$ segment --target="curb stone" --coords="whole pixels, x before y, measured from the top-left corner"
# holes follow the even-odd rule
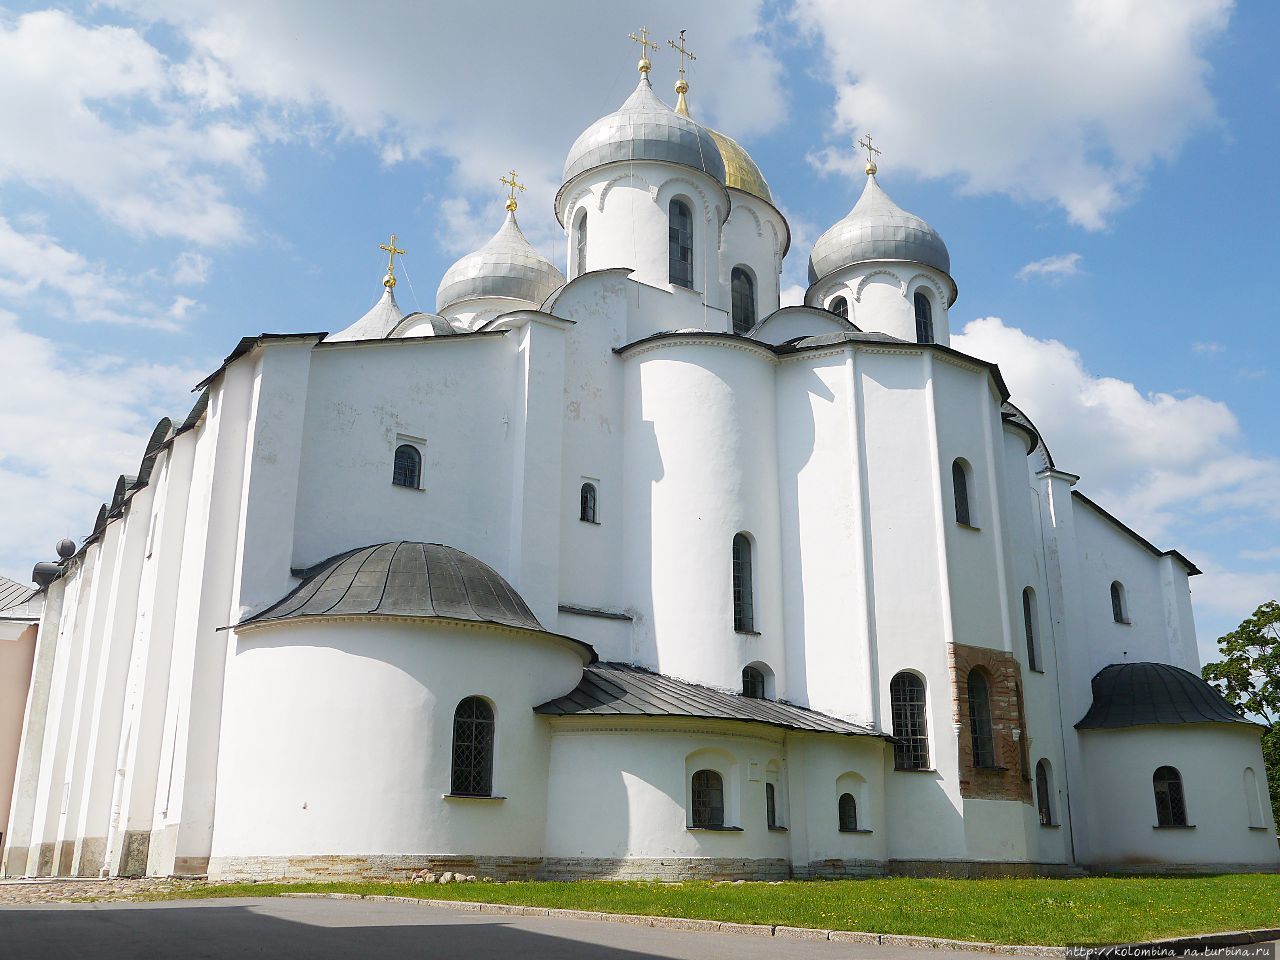
[[[622,923],[658,928],[773,937],[792,940],[823,940],[920,949],[957,950],[1000,955],[1014,955],[1048,958],[1065,958],[1069,952],[1067,947],[1040,945],[1012,945],[941,938],[737,923],[724,921],[610,913],[517,905],[395,896],[316,892],[285,892],[277,896],[288,898],[315,898],[406,903],[483,913]],[[1195,949],[1252,944],[1280,939],[1280,927],[1179,937],[1122,946],[1161,948],[1173,955]]]

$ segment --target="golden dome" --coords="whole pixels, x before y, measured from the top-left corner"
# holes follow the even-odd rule
[[[706,128],[720,150],[726,171],[726,186],[735,188],[764,200],[769,203],[773,203],[770,189],[759,168],[745,149],[733,139],[710,128]]]

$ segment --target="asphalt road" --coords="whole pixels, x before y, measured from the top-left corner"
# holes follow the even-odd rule
[[[293,898],[244,899],[145,903],[66,903],[0,907],[0,956],[38,960],[236,960],[255,958],[295,960],[362,960],[366,958],[440,958],[444,960],[652,960],[657,957],[684,960],[941,960],[992,960],[991,955],[825,942],[803,942],[743,935],[668,930],[597,921],[493,915],[401,903]]]

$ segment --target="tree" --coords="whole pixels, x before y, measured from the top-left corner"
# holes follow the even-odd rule
[[[1223,660],[1204,665],[1201,676],[1214,685],[1241,715],[1260,718],[1268,727],[1262,738],[1262,748],[1275,821],[1280,824],[1280,603],[1274,600],[1263,604],[1235,630],[1219,638],[1218,643]]]

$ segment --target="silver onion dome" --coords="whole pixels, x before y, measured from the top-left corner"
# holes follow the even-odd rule
[[[363,316],[345,329],[327,336],[325,342],[351,341],[381,339],[387,338],[404,317],[396,301],[392,288],[394,284],[387,282],[392,278],[389,273],[384,282],[384,293],[378,302]]]
[[[880,187],[873,172],[868,175],[864,192],[849,214],[826,231],[815,243],[809,262],[809,279],[811,284],[843,267],[862,262],[880,260],[914,261],[932,267],[949,276],[949,253],[940,235],[924,220],[899,208]]]
[[[688,117],[680,115],[655,95],[647,76],[642,76],[638,86],[618,110],[599,119],[581,134],[570,149],[564,168],[563,182],[567,183],[581,173],[614,162],[637,160],[656,160],[685,165],[702,171],[724,185],[726,176],[725,164],[715,140],[707,130]]]
[[[455,262],[443,276],[437,292],[437,313],[460,301],[482,297],[499,297],[523,300],[539,305],[553,292],[565,283],[565,277],[555,265],[530,245],[519,228],[513,211],[509,210],[505,221],[499,230],[485,245]]]

